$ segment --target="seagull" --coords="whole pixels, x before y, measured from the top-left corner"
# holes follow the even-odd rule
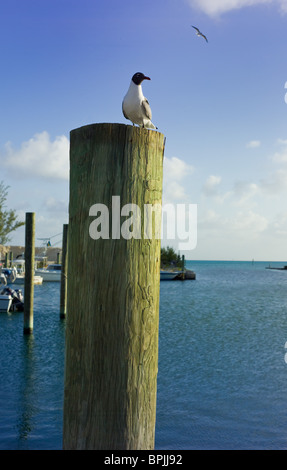
[[[208,41],[205,35],[201,33],[199,29],[197,27],[193,26],[192,26],[196,31],[196,35],[200,37],[200,36],[204,38],[206,41],[207,43]]]
[[[146,76],[142,73],[139,72],[134,74],[131,80],[129,88],[123,100],[122,105],[122,112],[126,119],[130,120],[133,124],[137,124],[141,127],[151,129],[158,129],[151,121],[152,117],[152,112],[148,101],[143,95],[141,83],[145,80],[150,80],[150,78]]]

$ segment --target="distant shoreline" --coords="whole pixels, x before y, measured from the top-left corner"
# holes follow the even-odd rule
[[[46,247],[40,246],[42,247],[35,247],[35,255],[38,256],[46,256],[48,260],[49,261],[56,262],[57,260],[57,255],[62,252],[62,248],[60,247]],[[14,260],[18,257],[22,256],[25,251],[25,247],[23,246],[11,245],[0,245],[0,259],[2,262],[5,261],[5,257],[6,253],[12,253],[13,260]]]

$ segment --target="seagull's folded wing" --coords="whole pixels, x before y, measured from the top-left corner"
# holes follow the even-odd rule
[[[142,110],[146,117],[147,118],[150,120],[152,119],[152,114],[151,109],[149,103],[147,99],[144,99],[142,102]]]

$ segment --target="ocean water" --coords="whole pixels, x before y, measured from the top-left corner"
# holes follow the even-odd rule
[[[156,450],[231,449],[285,450],[287,446],[287,365],[285,361],[287,334],[287,272],[265,269],[269,262],[221,262],[196,261],[187,263],[187,267],[196,271],[197,281],[161,281],[160,306],[159,361],[157,402],[156,439]],[[23,313],[0,314],[0,449],[39,449],[62,449],[62,422],[64,370],[65,321],[59,319],[59,283],[44,283],[35,287],[33,335],[23,335]],[[271,265],[283,266],[284,262]]]

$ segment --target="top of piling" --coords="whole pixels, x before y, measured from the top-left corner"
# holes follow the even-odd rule
[[[91,131],[97,127],[109,128],[116,127],[124,129],[125,128],[136,133],[155,133],[164,136],[164,134],[163,134],[157,130],[144,128],[127,124],[119,123],[112,123],[105,122],[101,123],[94,123],[82,126],[81,126],[70,131],[70,133],[73,133],[81,131]]]

